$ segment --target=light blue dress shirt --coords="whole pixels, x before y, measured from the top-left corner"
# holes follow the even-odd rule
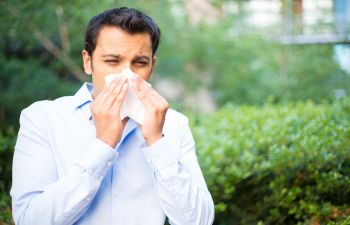
[[[92,101],[91,84],[85,83],[75,95],[62,97],[52,101],[38,101],[22,111],[20,119],[20,128],[15,148],[13,163],[13,182],[11,191],[13,212],[13,217],[16,224],[31,225],[69,224],[100,225],[158,225],[163,224],[167,216],[171,224],[185,225],[190,224],[213,224],[214,210],[212,198],[208,190],[196,157],[194,141],[185,116],[173,110],[169,109],[167,113],[163,131],[164,136],[151,146],[147,146],[137,123],[129,118],[123,132],[122,137],[115,149],[96,138],[94,125],[92,120],[89,106]]]

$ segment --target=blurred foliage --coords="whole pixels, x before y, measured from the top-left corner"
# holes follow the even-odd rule
[[[187,51],[186,68],[190,65],[196,69],[190,70],[189,79],[197,78],[197,84],[206,84],[214,93],[216,99],[220,106],[229,101],[238,104],[263,104],[268,99],[272,99],[276,102],[285,102],[303,100],[311,100],[318,102],[333,100],[335,89],[343,89],[348,95],[350,90],[350,77],[338,64],[334,59],[333,45],[321,45],[301,46],[283,45],[247,27],[242,28],[240,23],[234,24],[235,18],[230,18],[214,25],[204,25],[193,27],[186,37],[188,41],[184,41],[188,46]]]
[[[328,223],[326,224],[329,225],[349,225],[350,223],[350,215],[345,218],[342,218],[335,221],[331,221]]]
[[[11,183],[11,163],[20,110],[38,99],[52,99],[64,95],[73,95],[81,84],[63,58],[68,57],[69,62],[80,67],[85,27],[91,17],[106,9],[123,6],[135,7],[152,16],[158,23],[162,31],[162,40],[157,54],[158,64],[153,79],[168,78],[180,81],[185,88],[184,96],[193,94],[197,88],[208,88],[212,93],[219,107],[225,106],[213,116],[195,116],[195,134],[198,144],[198,154],[207,181],[216,203],[217,224],[309,224],[346,224],[350,220],[343,215],[349,214],[349,191],[345,188],[349,183],[349,126],[350,101],[335,101],[334,90],[344,90],[347,96],[350,92],[350,76],[336,63],[332,45],[296,46],[280,44],[276,36],[263,34],[243,21],[244,11],[240,11],[238,16],[221,11],[229,0],[208,0],[221,15],[216,22],[191,25],[190,18],[191,14],[185,7],[186,2],[182,0],[115,1],[103,0],[96,2],[88,2],[80,0],[68,1],[31,1],[5,0],[0,3],[0,49],[0,63],[3,67],[0,71],[0,223],[11,224],[10,199],[8,193]],[[60,57],[56,57],[44,47],[46,37],[61,52]],[[67,29],[67,40],[62,34],[62,30]],[[20,14],[13,12],[14,7]],[[35,30],[41,32],[41,38]],[[87,82],[92,78],[86,77]]]
[[[331,221],[340,221],[350,215],[350,193],[349,189],[350,181],[350,98],[332,104],[296,103],[284,105],[278,105],[268,104],[260,107],[248,106],[241,106],[229,104],[218,111],[215,115],[194,119],[194,135],[197,142],[197,153],[205,177],[215,203],[217,224],[325,224]]]
[[[84,1],[26,1],[12,0],[3,2],[0,8],[1,21],[0,32],[1,63],[5,68],[0,71],[0,94],[9,96],[0,100],[0,119],[7,122],[0,124],[2,128],[16,121],[23,106],[38,99],[46,99],[74,93],[79,85],[78,79],[74,76],[71,68],[64,63],[62,57],[56,58],[44,47],[43,40],[38,39],[33,31],[37,29],[68,57],[74,65],[81,65],[81,53],[86,25],[91,16],[106,9],[125,5],[138,8],[151,15],[158,22],[162,32],[162,38],[157,57],[158,62],[154,77],[156,79],[166,77],[180,81],[185,88],[184,97],[192,94],[199,86],[210,89],[220,107],[229,101],[238,104],[262,104],[269,99],[275,102],[284,102],[310,99],[316,102],[320,102],[333,100],[335,90],[343,89],[348,96],[350,89],[350,76],[334,61],[333,45],[297,46],[288,46],[280,44],[276,38],[262,33],[239,18],[245,14],[243,10],[238,16],[222,12],[216,23],[203,22],[192,26],[190,20],[191,14],[185,7],[185,2],[180,0],[156,1],[121,1],[113,2],[105,0],[88,4]],[[210,1],[219,13],[226,1]],[[63,28],[67,28],[67,41],[61,31]],[[19,15],[13,14],[13,8],[19,11]],[[15,93],[20,88],[21,92]]]
[[[16,137],[16,133],[14,129],[10,127],[5,131],[0,131],[0,224],[13,224],[11,210],[11,200],[8,192],[10,189],[11,184],[12,164],[12,159],[14,146]]]
[[[18,125],[18,114],[20,110],[26,107],[35,101],[41,99],[54,99],[59,94],[65,95],[72,94],[72,90],[78,88],[78,85],[70,82],[64,81],[55,75],[55,72],[51,69],[42,65],[36,60],[31,59],[21,60],[15,58],[7,59],[0,53],[0,64],[3,65],[0,75],[0,85],[1,95],[0,106],[1,124],[3,128],[12,125]]]

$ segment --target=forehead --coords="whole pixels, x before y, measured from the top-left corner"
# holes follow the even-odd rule
[[[148,33],[142,33],[130,34],[120,28],[116,27],[108,26],[104,26],[100,31],[98,37],[94,54],[118,54],[122,55],[127,54],[140,54],[147,55],[152,54],[152,49],[151,38]]]

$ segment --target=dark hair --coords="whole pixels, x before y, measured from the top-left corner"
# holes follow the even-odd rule
[[[156,53],[160,39],[160,30],[157,24],[153,20],[152,18],[136,9],[124,7],[121,7],[104,11],[104,12],[93,17],[90,21],[87,27],[85,35],[85,49],[89,54],[91,56],[96,47],[98,36],[101,29],[105,26],[116,26],[129,33],[129,34],[146,33],[150,34],[152,45],[152,51],[153,55]]]

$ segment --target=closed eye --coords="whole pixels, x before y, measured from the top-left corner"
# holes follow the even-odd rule
[[[148,64],[148,62],[144,61],[138,61],[134,63],[138,66],[147,66]]]
[[[103,61],[109,64],[115,64],[119,63],[119,60],[112,59],[114,60],[107,60]]]

